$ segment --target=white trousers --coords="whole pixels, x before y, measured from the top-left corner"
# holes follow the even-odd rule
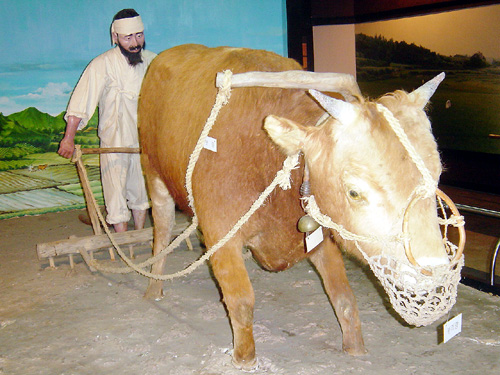
[[[149,206],[148,198],[141,166],[139,154],[115,153],[107,153],[100,156],[101,179],[107,215],[106,221],[110,224],[115,224],[130,221],[130,209],[135,210],[146,210]]]

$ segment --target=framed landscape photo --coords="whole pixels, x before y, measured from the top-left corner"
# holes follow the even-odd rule
[[[356,72],[358,82],[363,92],[372,97],[377,97],[396,88],[411,91],[441,72],[446,72],[446,78],[432,98],[428,111],[436,138],[446,166],[454,172],[442,174],[445,180],[453,185],[499,193],[500,187],[500,4],[496,4],[432,14],[381,21],[356,24]]]

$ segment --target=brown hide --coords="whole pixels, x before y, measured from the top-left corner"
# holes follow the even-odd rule
[[[173,48],[162,53],[153,61],[143,82],[138,113],[144,169],[152,202],[154,225],[154,254],[158,253],[169,243],[174,217],[174,203],[186,212],[192,211],[188,207],[185,177],[189,158],[215,101],[216,94],[215,81],[217,73],[229,69],[233,72],[299,70],[300,66],[294,61],[269,52],[235,48],[208,48],[197,45],[186,45]],[[308,126],[313,126],[324,112],[303,90],[259,88],[233,88],[229,103],[221,109],[209,136],[217,139],[217,153],[203,149],[193,173],[192,183],[195,207],[207,247],[211,247],[226,234],[272,181],[285,158],[263,129],[264,119],[269,115],[282,116]],[[247,245],[263,267],[276,271],[286,269],[306,256],[303,243],[303,234],[297,230],[297,222],[304,213],[299,202],[299,187],[302,181],[303,167],[292,171],[292,188],[286,191],[276,188],[263,205],[237,233],[234,237],[210,257],[210,264],[222,292],[232,326],[234,346],[233,362],[238,368],[252,369],[256,363],[253,330],[254,293],[242,256],[242,247]],[[361,354],[365,352],[356,302],[347,280],[340,250],[331,240],[326,240],[311,253],[310,259],[319,272],[342,329],[343,349],[352,354]],[[145,297],[158,300],[162,295],[162,283],[151,279]],[[165,262],[165,258],[152,265],[152,273],[162,273]]]
[[[185,176],[189,158],[214,103],[216,94],[215,79],[217,73],[230,68],[231,72],[300,70],[300,66],[294,61],[269,52],[239,48],[208,48],[197,45],[183,45],[163,52],[153,62],[144,80],[141,95],[139,113],[141,147],[146,160],[145,172],[158,174],[166,184],[177,205],[183,210],[190,212],[185,185]],[[221,111],[210,134],[217,139],[218,152],[203,149],[193,175],[193,194],[201,228],[210,242],[221,239],[269,184],[285,159],[263,130],[263,119],[270,114],[285,117],[306,125],[313,125],[324,111],[302,90],[255,88],[233,88],[229,102]],[[302,178],[300,169],[292,173],[293,185],[291,190],[284,192],[278,187],[266,203],[250,220],[238,234],[243,246],[248,246],[264,267],[271,270],[282,270],[304,258],[303,235],[297,231],[297,221],[304,214],[300,205],[298,191]]]

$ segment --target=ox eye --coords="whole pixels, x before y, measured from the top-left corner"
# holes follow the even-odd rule
[[[361,199],[361,194],[355,190],[351,189],[348,193],[350,198],[354,200],[358,200]]]

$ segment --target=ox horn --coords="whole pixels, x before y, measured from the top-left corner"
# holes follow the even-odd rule
[[[444,80],[445,76],[444,71],[421,86],[409,94],[409,98],[419,104],[423,109],[427,103],[430,99],[438,87],[440,83]]]
[[[316,90],[309,90],[309,92],[329,114],[338,120],[343,124],[348,124],[352,121],[356,114],[356,110],[354,105],[350,103],[340,100],[331,97],[320,92]]]

